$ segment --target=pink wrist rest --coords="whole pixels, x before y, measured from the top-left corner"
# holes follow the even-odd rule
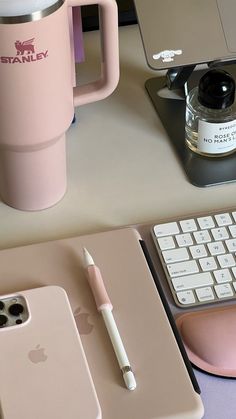
[[[88,281],[92,291],[96,304],[97,308],[100,312],[103,308],[108,308],[112,311],[113,307],[106,291],[100,271],[95,265],[92,265],[87,268],[88,274]]]
[[[228,377],[236,377],[236,305],[211,309],[207,309],[196,312],[191,312],[181,315],[176,319],[176,323],[186,349],[188,357],[194,365],[203,370],[212,374]]]

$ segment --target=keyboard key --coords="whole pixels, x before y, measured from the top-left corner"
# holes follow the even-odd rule
[[[190,275],[176,278],[172,278],[172,283],[176,291],[186,290],[188,289],[192,289],[203,286],[213,285],[214,281],[212,276],[210,272],[207,272],[203,273],[199,273],[194,275]]]
[[[236,225],[234,225],[236,224],[232,225],[228,227],[231,235],[233,238],[236,238]]]
[[[182,229],[183,233],[195,231],[197,230],[197,226],[195,220],[193,219],[190,219],[186,220],[180,221],[180,225]]]
[[[196,241],[198,244],[201,243],[206,243],[211,241],[211,238],[209,233],[208,230],[201,230],[203,231],[198,231],[193,233],[194,236]]]
[[[226,240],[225,243],[227,247],[229,252],[236,252],[236,239],[228,239],[230,240]]]
[[[221,268],[226,268],[235,266],[235,260],[232,254],[227,254],[223,255],[217,256],[217,258]]]
[[[204,229],[213,228],[215,227],[215,223],[212,217],[210,216],[206,216],[208,217],[203,217],[197,218],[198,223],[200,227],[200,229]]]
[[[156,236],[157,237],[161,237],[165,236],[178,234],[180,231],[178,226],[176,222],[171,222],[169,223],[165,223],[156,225],[154,228],[154,232]]]
[[[199,259],[199,262],[201,267],[203,271],[211,271],[217,269],[217,265],[215,259],[216,258],[210,257],[207,258]]]
[[[236,222],[236,211],[232,212],[232,215],[235,222]]]
[[[221,285],[217,285],[213,288],[215,288],[215,291],[219,299],[230,297],[233,297],[234,294],[232,288],[230,284],[219,284]]]
[[[223,244],[223,242],[219,241],[217,242],[212,242],[207,244],[210,254],[213,256],[221,254],[224,254],[226,252],[225,248]]]
[[[220,227],[222,228],[216,228],[211,230],[211,232],[214,238],[214,240],[224,240],[229,238],[229,235],[225,227]]]
[[[207,251],[205,245],[197,245],[189,247],[190,252],[193,258],[196,259],[198,258],[207,256]]]
[[[158,243],[161,250],[166,250],[175,248],[175,244],[172,236],[166,236],[168,237],[163,237],[158,239]]]
[[[177,292],[177,297],[180,303],[184,305],[188,304],[192,304],[196,302],[193,292],[190,290],[186,291]]]
[[[197,264],[196,261],[185,261],[187,262],[172,263],[174,264],[167,265],[167,268],[169,273],[171,277],[175,277],[179,276],[186,275],[194,273],[199,272],[199,269]]]
[[[197,288],[196,291],[197,296],[199,301],[202,302],[207,302],[215,299],[215,297],[213,291],[211,287],[205,287],[203,288]]]
[[[193,244],[193,241],[191,235],[188,233],[184,234],[176,235],[176,237],[175,237],[178,244],[178,246],[182,247],[189,246]]]
[[[215,215],[215,217],[217,224],[219,227],[224,226],[226,226],[232,224],[232,220],[229,213],[223,213],[225,214],[221,214]]]
[[[229,270],[227,269],[220,269],[222,270],[218,270],[214,271],[214,275],[217,283],[221,283],[230,282],[232,281],[232,277]]]
[[[189,254],[186,248],[177,248],[179,249],[169,250],[163,251],[163,256],[166,263],[171,263],[176,262],[185,261],[189,259]]]

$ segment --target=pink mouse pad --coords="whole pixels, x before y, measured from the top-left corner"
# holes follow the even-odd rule
[[[186,349],[190,361],[197,367],[209,373],[226,377],[236,377],[236,305],[233,305],[225,307],[202,310],[202,311],[186,313],[180,316],[176,319],[176,323]]]

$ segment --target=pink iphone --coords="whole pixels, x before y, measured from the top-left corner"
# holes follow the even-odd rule
[[[101,411],[80,339],[66,293],[62,288],[55,286],[47,286],[0,297],[0,405],[1,419],[101,419]]]

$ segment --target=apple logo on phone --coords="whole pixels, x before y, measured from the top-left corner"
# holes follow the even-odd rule
[[[79,307],[74,311],[74,315],[77,327],[80,334],[90,334],[92,331],[94,326],[89,322],[89,318],[90,314],[87,312],[81,312],[81,307]]]
[[[35,349],[31,350],[28,354],[28,358],[29,358],[31,362],[36,364],[41,362],[45,362],[47,359],[48,358],[46,354],[45,353],[45,348],[41,347],[40,344],[38,344]]]

